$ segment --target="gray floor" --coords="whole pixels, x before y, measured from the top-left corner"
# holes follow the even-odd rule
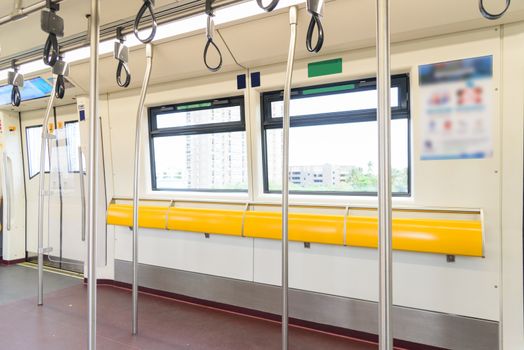
[[[37,296],[37,270],[32,268],[18,265],[12,266],[0,266],[0,305],[23,299],[32,298]],[[76,278],[54,273],[44,272],[44,293],[47,293],[82,284],[83,280]]]

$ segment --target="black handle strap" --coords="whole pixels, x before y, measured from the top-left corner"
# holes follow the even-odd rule
[[[223,59],[222,54],[220,50],[216,44],[213,39],[214,33],[214,24],[213,19],[214,15],[212,5],[213,0],[206,0],[206,7],[205,12],[208,16],[207,23],[207,31],[206,29],[207,40],[204,51],[203,56],[204,63],[207,68],[212,72],[216,72],[221,69],[223,63]],[[208,62],[208,54],[210,46],[213,46],[217,52],[219,57],[219,63],[215,66],[211,66]]]
[[[21,95],[20,90],[18,86],[14,85],[12,88],[11,95],[11,102],[12,106],[17,107],[19,107],[21,103]]]
[[[489,20],[495,20],[500,18],[506,13],[509,8],[511,4],[511,0],[506,0],[506,4],[504,9],[501,12],[497,13],[491,13],[486,9],[484,4],[484,0],[479,0],[479,7],[480,11],[484,18],[488,19]]]
[[[46,65],[51,66],[51,67],[55,65],[56,61],[58,60],[59,50],[58,40],[56,35],[51,33],[52,34],[49,34],[44,46],[43,55],[43,60]]]
[[[126,88],[130,85],[131,79],[131,75],[127,64],[123,61],[119,60],[116,73],[116,80],[119,87]],[[125,79],[126,80],[122,81],[122,75],[123,71],[125,74]]]
[[[60,4],[55,2],[51,0],[46,0],[46,9],[47,7],[50,11],[55,12],[59,11],[60,7]]]
[[[214,42],[212,38],[208,38],[208,40],[205,47],[203,55],[204,62],[207,68],[212,72],[216,72],[220,70],[222,66],[223,62],[223,58],[221,53],[219,49],[215,43]],[[215,48],[219,56],[219,63],[215,66],[211,66],[208,62],[208,51],[211,45]]]
[[[129,62],[118,59],[119,62],[117,67],[116,76],[116,80],[119,87],[126,88],[130,85],[131,79],[131,75],[128,63]],[[117,29],[116,38],[123,46],[125,41],[125,36],[123,33],[123,27],[118,27]],[[123,71],[125,74],[125,80],[122,80],[122,75]]]
[[[311,20],[308,28],[306,40],[306,47],[309,52],[316,53],[320,52],[324,42],[324,32],[321,17],[317,14],[312,14]],[[318,32],[317,41],[315,46],[312,45],[315,28],[316,27],[318,28]]]
[[[269,4],[266,7],[263,3],[263,0],[257,0],[257,2],[258,6],[264,10],[264,11],[269,12],[273,11],[275,9],[279,2],[279,0],[271,0]]]
[[[65,95],[65,79],[63,75],[58,75],[55,89],[55,94],[56,98],[61,99],[63,99]]]
[[[154,9],[154,2],[151,0],[144,0],[144,3],[137,14],[134,23],[134,34],[138,40],[145,44],[152,42],[156,34],[157,28],[157,21]],[[151,34],[146,38],[141,38],[139,35],[139,29],[140,23],[144,16],[146,11],[150,12],[152,19]]]

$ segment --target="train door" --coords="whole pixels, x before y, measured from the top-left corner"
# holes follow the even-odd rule
[[[22,155],[20,143],[20,139],[19,118],[18,113],[8,112],[0,112],[0,177],[1,181],[0,192],[0,258],[7,261],[18,261],[25,258],[25,203],[22,160]]]
[[[56,268],[83,273],[85,252],[84,197],[83,184],[85,180],[85,162],[79,150],[80,142],[79,124],[75,105],[55,108],[47,126],[52,135],[47,142],[44,201],[44,234],[45,264]],[[42,112],[38,115],[23,121],[23,125],[25,136],[24,142],[27,156],[28,166],[27,179],[28,213],[35,213],[28,216],[28,244],[27,253],[30,260],[36,260],[38,248],[38,201],[40,174],[39,173]]]

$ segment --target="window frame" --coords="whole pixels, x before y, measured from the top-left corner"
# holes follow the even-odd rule
[[[393,197],[412,197],[412,147],[410,97],[409,74],[400,74],[391,76],[391,88],[398,87],[399,106],[391,108],[391,120],[406,119],[407,123],[407,155],[408,159],[407,170],[407,192],[392,192]],[[282,129],[283,122],[282,118],[272,118],[271,102],[283,101],[283,89],[265,92],[260,93],[261,123],[262,161],[263,194],[276,194],[282,191],[269,190],[268,159],[267,140],[266,131],[273,129]],[[375,108],[344,112],[335,112],[296,116],[291,117],[290,127],[314,126],[336,124],[346,124],[364,122],[377,122],[377,110]],[[350,92],[376,90],[376,78],[355,80],[293,88],[291,92],[291,100],[321,96],[325,96],[343,93],[347,91],[334,91],[314,93],[304,95],[304,90],[320,89],[319,90],[348,85],[354,85]],[[377,196],[378,192],[352,191],[316,191],[290,190],[290,194],[305,195],[350,196],[372,197]]]
[[[28,176],[29,180],[31,180],[40,174],[40,164],[37,172],[31,176],[30,172],[31,170],[31,160],[29,147],[27,130],[30,129],[39,128],[43,128],[43,124],[39,124],[35,125],[30,125],[25,127],[25,137],[26,149],[28,165]],[[50,168],[51,164],[50,163],[50,159],[48,159],[48,167]],[[43,173],[45,174],[50,174],[50,170],[48,170]],[[48,151],[48,156],[49,154],[49,149]],[[41,142],[41,136],[39,139],[40,139]]]
[[[243,95],[186,102],[174,104],[151,107],[148,108],[148,125],[151,185],[152,191],[159,192],[187,192],[230,193],[249,193],[249,180],[246,189],[231,189],[179,188],[159,188],[157,184],[156,175],[156,165],[154,139],[158,137],[185,136],[237,132],[243,132],[247,133],[245,117],[245,97]],[[240,120],[238,121],[211,123],[172,127],[168,128],[157,128],[157,116],[171,113],[181,106],[205,104],[203,103],[211,103],[211,106],[195,107],[186,111],[193,111],[234,107],[240,107]],[[246,161],[249,165],[249,155],[246,151]],[[246,138],[246,148],[249,148],[247,137]]]

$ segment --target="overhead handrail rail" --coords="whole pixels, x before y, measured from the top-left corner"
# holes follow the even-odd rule
[[[145,44],[151,43],[156,35],[157,28],[157,24],[156,15],[154,10],[155,4],[155,0],[143,0],[143,5],[139,10],[135,18],[134,22],[134,26],[133,28],[134,34],[139,41]],[[148,37],[144,38],[140,38],[139,31],[140,24],[147,10],[149,11],[152,19],[151,31]]]
[[[267,12],[270,12],[274,10],[278,4],[279,2],[279,0],[271,0],[268,5],[264,5],[263,2],[263,0],[257,0],[257,3],[260,8]]]
[[[42,124],[40,155],[39,189],[38,208],[38,305],[43,305],[43,256],[44,252],[43,241],[44,217],[44,207],[45,185],[45,169],[46,159],[45,155],[46,147],[50,136],[48,129],[48,124],[56,95],[55,93],[51,93],[48,102],[45,115]],[[53,81],[53,92],[56,88],[57,80],[56,77]]]
[[[298,11],[296,6],[290,6],[289,11],[290,39],[285,81],[284,94],[283,136],[283,143],[282,150],[283,154],[282,173],[282,350],[288,350],[288,332],[289,314],[288,297],[289,281],[288,277],[289,223],[289,144],[290,122],[290,112],[291,90],[294,62],[296,46]]]
[[[12,85],[11,100],[11,104],[15,107],[19,107],[21,103],[21,95],[20,88],[23,88],[24,84],[24,76],[19,72],[19,68],[14,60],[12,64],[13,71],[8,71],[8,85]]]
[[[205,4],[203,0],[194,1],[171,1],[168,5],[156,8],[155,15],[158,25],[170,23],[177,20],[192,17],[197,13],[205,11]],[[20,65],[41,59],[42,55],[42,47],[33,47],[26,51],[10,55],[0,56],[0,70],[10,69],[12,60],[15,59]],[[115,37],[116,28],[122,26],[125,33],[132,33],[135,19],[135,15],[120,20],[108,23],[100,27],[101,38],[102,42],[108,40],[113,41]],[[60,43],[62,52],[67,52],[81,48],[87,49],[86,43],[89,42],[89,30],[72,35],[66,36]],[[214,4],[215,11],[219,8],[244,3],[246,0],[217,0]],[[146,17],[141,24],[142,28],[146,22],[150,23],[150,17]],[[64,1],[55,0],[55,3]]]
[[[314,53],[318,53],[322,48],[324,41],[324,31],[322,21],[323,12],[324,8],[324,0],[307,0],[307,10],[311,15],[311,19],[308,28],[306,39],[306,46],[308,51]],[[317,41],[313,47],[313,39],[315,30],[315,26],[318,30]]]
[[[479,9],[484,18],[488,19],[489,20],[496,20],[502,17],[508,10],[511,4],[511,0],[506,0],[505,5],[505,7],[501,12],[497,13],[492,13],[487,10],[484,3],[484,0],[479,0]]]
[[[41,28],[44,32],[48,33],[48,37],[45,43],[43,51],[43,60],[46,65],[53,67],[59,58],[59,50],[58,37],[64,37],[64,19],[57,15],[57,13],[60,9],[60,5],[58,3],[51,0],[46,0],[46,8],[41,13]]]
[[[214,33],[215,29],[213,17],[214,17],[214,12],[212,6],[213,0],[206,0],[206,8],[205,12],[207,16],[206,36],[207,40],[204,51],[203,56],[204,64],[211,72],[215,72],[219,71],[223,63],[223,59],[222,54],[220,50],[214,41]],[[215,66],[211,66],[208,62],[208,52],[211,45],[215,48],[219,56],[219,63]]]
[[[53,67],[53,73],[56,77],[56,85],[54,91],[55,95],[57,99],[63,99],[65,95],[66,90],[65,81],[65,77],[69,76],[69,67],[68,63],[63,60],[63,56],[59,54],[58,58]]]
[[[130,85],[131,79],[131,75],[129,65],[129,48],[125,44],[125,36],[123,33],[123,28],[118,26],[116,37],[117,40],[114,45],[114,57],[118,62],[116,74],[116,80],[119,87],[126,88]],[[122,75],[123,71],[125,74],[125,78],[126,79],[122,80]]]
[[[138,241],[139,219],[139,187],[140,165],[141,143],[141,134],[142,116],[152,70],[153,52],[153,47],[151,43],[146,44],[146,69],[141,91],[138,109],[136,119],[135,149],[134,170],[133,197],[133,250],[132,254],[133,258],[132,300],[132,334],[135,335],[138,333]]]
[[[0,25],[6,24],[10,22],[19,20],[46,7],[47,0],[43,0],[39,2],[22,8],[21,5],[21,1],[18,1],[15,5],[12,13],[0,18]],[[65,0],[54,0],[55,4]]]

